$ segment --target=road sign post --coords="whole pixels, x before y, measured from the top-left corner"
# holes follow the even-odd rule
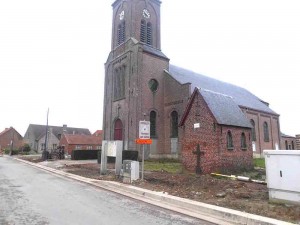
[[[136,140],[137,145],[138,144],[142,144],[142,181],[144,178],[144,160],[145,148],[145,144],[151,144],[152,142],[152,140],[150,138],[150,121],[140,121],[139,124],[139,139]]]

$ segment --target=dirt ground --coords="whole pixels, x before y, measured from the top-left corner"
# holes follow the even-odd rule
[[[210,175],[198,175],[186,173],[173,174],[163,171],[159,172],[145,171],[143,181],[140,180],[131,184],[138,187],[161,192],[167,192],[168,194],[206,203],[228,208],[277,219],[300,224],[300,206],[298,206],[287,204],[279,204],[269,203],[268,198],[268,190],[266,185],[239,181],[222,178],[222,179],[214,177]],[[65,165],[58,168],[67,172],[95,179],[121,181],[111,173],[105,176],[100,176],[100,165],[96,163],[89,164]],[[113,168],[113,166],[109,164],[108,168]]]

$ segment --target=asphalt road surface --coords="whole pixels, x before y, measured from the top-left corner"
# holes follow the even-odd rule
[[[104,190],[97,188],[75,181],[60,177],[19,162],[10,158],[0,157],[0,225],[33,225],[37,224],[40,225],[49,224],[66,225],[70,224],[75,225],[143,225],[151,224],[164,225],[190,225],[211,224],[211,223],[192,218],[163,209]]]

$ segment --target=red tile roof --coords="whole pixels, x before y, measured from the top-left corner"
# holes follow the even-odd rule
[[[94,135],[92,136],[102,136],[102,132],[103,134],[102,130],[98,130],[92,134]]]
[[[83,135],[71,134],[64,134],[64,135],[66,139],[68,144],[85,145],[101,145],[102,143],[102,136]]]

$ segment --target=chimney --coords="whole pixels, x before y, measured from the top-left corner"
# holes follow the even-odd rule
[[[63,133],[66,133],[67,129],[67,125],[65,124],[63,124]]]

